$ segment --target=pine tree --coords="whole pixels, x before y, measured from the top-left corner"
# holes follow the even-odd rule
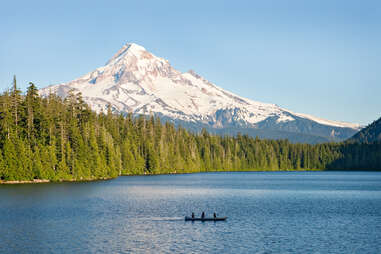
[[[0,151],[0,180],[4,180],[6,178],[5,165],[5,164],[1,150]]]

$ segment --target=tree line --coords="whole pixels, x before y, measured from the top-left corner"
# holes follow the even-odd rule
[[[39,97],[37,87],[31,82],[25,95],[18,88],[15,77],[12,88],[0,95],[0,180],[18,180],[48,179],[53,181],[64,180],[85,180],[111,178],[126,174],[148,174],[220,171],[283,170],[343,169],[364,170],[381,170],[381,145],[376,143],[369,144],[349,143],[330,143],[313,145],[307,144],[293,144],[285,140],[263,140],[245,135],[227,136],[212,135],[205,130],[198,133],[190,132],[181,127],[176,127],[168,122],[162,123],[159,118],[152,117],[113,114],[110,105],[106,113],[97,114],[90,109],[80,95],[72,92],[64,99],[52,94],[46,97]]]

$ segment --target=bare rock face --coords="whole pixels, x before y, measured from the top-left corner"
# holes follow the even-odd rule
[[[69,90],[81,92],[85,101],[97,112],[105,112],[108,104],[111,104],[113,109],[116,113],[151,114],[183,123],[190,123],[194,126],[207,127],[216,129],[233,128],[258,129],[289,132],[324,137],[331,140],[339,140],[344,139],[352,135],[359,129],[358,125],[354,124],[331,121],[289,111],[274,104],[262,103],[238,96],[223,89],[206,80],[193,71],[182,73],[174,69],[167,60],[153,55],[141,46],[133,43],[128,43],[121,48],[105,65],[71,82],[54,85],[44,88],[39,91],[44,97],[50,93],[54,93],[65,98]]]

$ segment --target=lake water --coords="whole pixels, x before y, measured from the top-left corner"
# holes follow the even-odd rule
[[[381,253],[381,172],[254,172],[250,173],[208,173],[181,175],[140,176],[120,177],[115,180],[83,183],[64,183],[0,186],[0,253]],[[184,215],[190,215],[192,211],[198,215],[205,210],[207,216],[216,212],[221,216],[229,216],[226,222],[184,222]]]

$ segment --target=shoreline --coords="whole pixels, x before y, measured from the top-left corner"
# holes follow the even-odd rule
[[[66,179],[54,180],[44,179],[24,180],[16,180],[6,181],[0,180],[0,184],[6,185],[25,184],[34,184],[51,183],[55,183],[74,182],[87,182],[102,181],[111,180],[116,178],[118,177],[108,177],[110,178],[103,177],[105,178],[101,178],[81,179]]]
[[[47,183],[51,182],[51,180],[45,179],[35,179],[33,180],[16,180],[6,181],[0,180],[0,184],[25,184],[42,183]]]
[[[165,175],[172,175],[193,174],[212,173],[236,173],[243,172],[241,173],[258,172],[307,172],[326,171],[330,171],[332,170],[313,169],[303,170],[293,169],[289,169],[287,170],[241,170],[221,171],[218,170],[214,171],[209,171],[189,172],[177,172],[157,173],[153,173],[133,174],[122,174],[118,176],[146,176]]]
[[[76,182],[84,182],[105,181],[115,179],[121,176],[148,176],[171,175],[183,175],[188,174],[211,173],[229,173],[233,172],[234,173],[263,172],[315,172],[320,171],[320,172],[324,171],[331,172],[341,171],[354,172],[373,172],[379,170],[325,170],[317,169],[301,170],[292,169],[288,170],[253,170],[231,171],[213,171],[191,172],[178,172],[156,173],[130,174],[122,174],[116,177],[110,177],[83,179],[67,179],[53,180],[45,179],[23,180],[18,180],[6,181],[0,180],[0,185],[28,184],[52,183]]]

